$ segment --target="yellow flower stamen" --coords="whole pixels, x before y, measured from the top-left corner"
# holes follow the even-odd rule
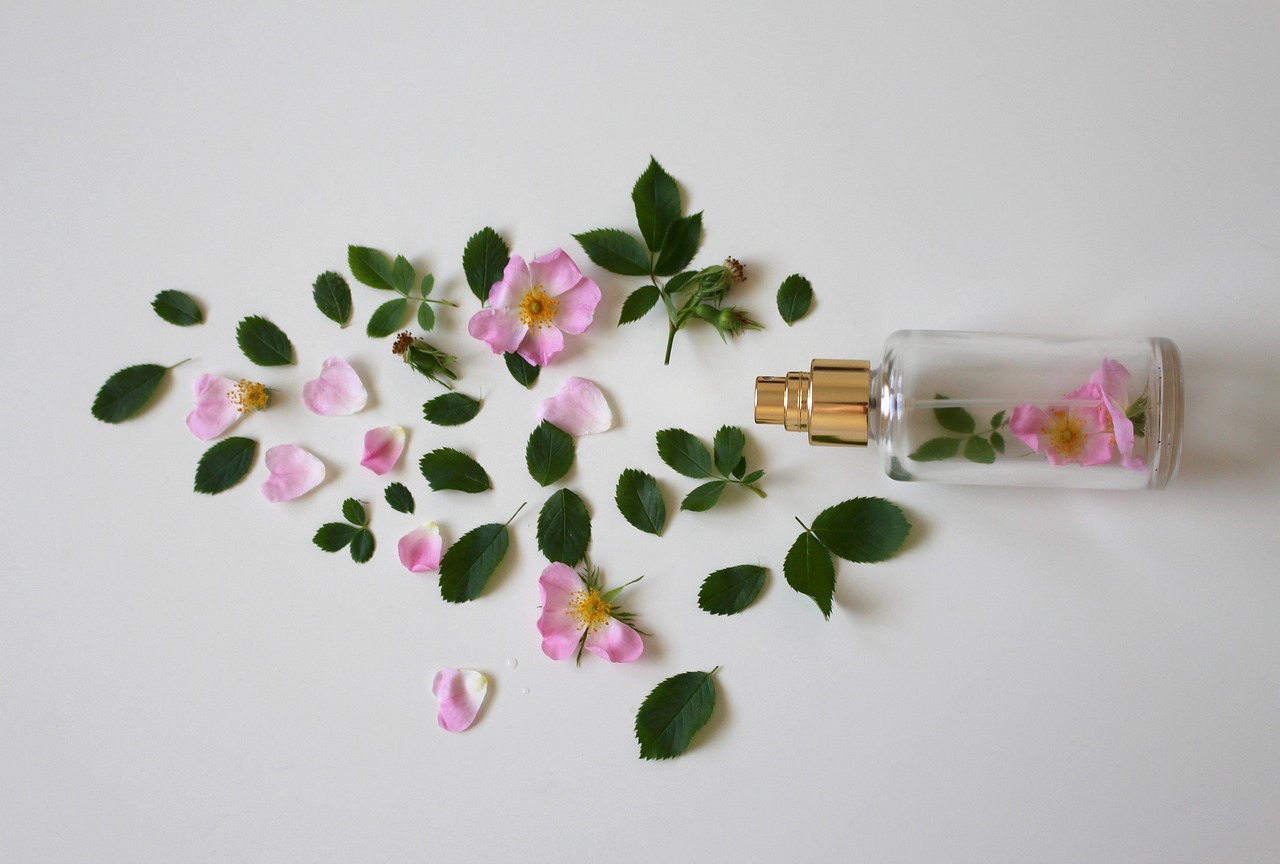
[[[568,608],[564,611],[579,625],[594,633],[609,623],[611,610],[611,604],[603,600],[600,592],[596,589],[587,589],[574,592],[569,599]]]
[[[1049,420],[1041,430],[1049,445],[1066,461],[1074,461],[1084,449],[1089,433],[1084,430],[1085,422],[1083,417],[1064,409],[1050,409]]]
[[[545,291],[541,285],[535,285],[526,292],[518,307],[518,315],[523,324],[533,329],[550,327],[555,320],[560,302],[557,298],[548,297]]]
[[[265,387],[260,383],[248,381],[247,379],[240,379],[228,396],[229,400],[235,405],[240,413],[245,414],[255,410],[262,410],[267,407],[269,396]]]

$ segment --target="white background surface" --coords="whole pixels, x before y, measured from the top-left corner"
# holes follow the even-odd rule
[[[1260,862],[1280,857],[1280,582],[1276,572],[1277,288],[1280,283],[1280,8],[1273,3],[734,3],[379,4],[368,10],[313,4],[17,4],[0,10],[0,250],[4,267],[3,579],[0,585],[0,859],[11,861],[726,860]],[[624,466],[658,475],[671,511],[693,483],[664,468],[651,444],[656,429],[677,424],[707,437],[723,422],[750,426],[750,380],[825,356],[876,356],[885,335],[899,327],[1172,336],[1185,355],[1188,405],[1182,473],[1164,493],[1085,493],[894,484],[869,453],[812,449],[778,430],[749,428],[751,461],[767,469],[767,502],[737,496],[709,514],[674,514],[662,539],[638,533],[615,512],[611,489]],[[554,663],[539,653],[534,525],[544,495],[522,468],[536,402],[572,373],[598,379],[618,412],[616,430],[581,442],[570,482],[594,511],[593,557],[614,584],[644,573],[629,602],[654,637],[638,664]],[[680,334],[671,368],[661,367],[662,322],[612,326],[631,283],[590,266],[569,234],[634,224],[628,192],[651,152],[681,181],[690,210],[705,210],[704,264],[733,253],[751,268],[741,301],[769,326],[726,347],[708,330]],[[459,266],[466,237],[489,223],[526,257],[563,245],[606,290],[596,325],[525,393],[462,327],[474,305]],[[344,269],[348,242],[406,254],[458,303],[438,341],[462,355],[463,389],[487,400],[471,426],[439,431],[415,418],[434,389],[361,332],[380,295],[354,283],[354,324],[340,331],[312,307],[309,284],[322,269]],[[266,446],[293,440],[324,456],[331,479],[305,499],[277,507],[261,500],[262,462],[244,485],[213,499],[189,491],[202,444],[183,428],[191,382],[201,371],[257,376],[283,394],[277,406],[237,427]],[[391,512],[357,459],[364,430],[408,423],[411,443],[398,473],[450,539],[530,502],[514,527],[513,551],[481,600],[456,608],[440,602],[434,579],[402,571],[393,544],[417,520]],[[831,622],[780,578],[800,518],[847,497],[870,494],[897,500],[917,525],[905,552],[880,566],[841,565]],[[690,753],[670,763],[641,763],[630,729],[638,702],[664,676],[719,665],[720,707]],[[94,422],[88,410],[97,386],[118,367],[191,358],[151,410],[120,428]],[[352,418],[314,418],[299,406],[298,391],[330,353],[350,357],[375,393],[370,409]],[[430,676],[449,664],[485,670],[494,683],[480,722],[463,736],[437,730]],[[379,553],[365,567],[315,550],[309,538],[349,494],[371,500]],[[711,618],[695,608],[697,585],[710,569],[749,561],[773,571],[761,601],[736,619]],[[471,449],[496,480],[485,496],[429,492],[413,466],[424,451],[450,443]],[[293,337],[298,367],[255,371],[235,349],[234,322],[267,314]],[[205,326],[184,331],[159,321],[147,305],[161,288],[186,289],[208,310]],[[811,277],[819,303],[791,330],[778,320],[772,291],[795,270]]]

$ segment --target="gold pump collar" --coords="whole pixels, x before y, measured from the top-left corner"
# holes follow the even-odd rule
[[[869,360],[813,360],[809,372],[790,372],[785,378],[761,376],[755,380],[755,423],[769,425],[782,425],[789,431],[807,431],[811,445],[866,445],[869,439],[869,416],[871,373]]]

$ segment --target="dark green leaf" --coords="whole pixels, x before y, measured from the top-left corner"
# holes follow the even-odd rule
[[[631,525],[642,531],[660,536],[664,527],[666,516],[666,508],[657,481],[650,474],[634,469],[625,469],[620,476],[615,493],[615,501],[620,512]]]
[[[1003,454],[1005,451],[1005,442],[1001,433],[997,432],[992,432],[990,439],[991,447],[998,453]]]
[[[680,217],[681,203],[679,190],[675,180],[651,157],[649,165],[633,187],[632,196],[639,228],[649,249],[657,253],[671,223]]]
[[[695,488],[685,497],[681,505],[681,510],[696,512],[701,512],[711,509],[718,501],[727,484],[726,480],[713,480]]]
[[[350,544],[350,555],[355,563],[365,563],[371,558],[375,550],[375,539],[373,533],[366,528],[360,528],[355,533]]]
[[[668,280],[665,286],[665,290],[671,294],[678,292],[693,283],[699,272],[690,270],[679,273]]]
[[[423,276],[420,285],[420,297],[425,298],[431,294],[434,286],[435,280],[434,274],[428,273]]]
[[[749,485],[756,483],[764,476],[765,472],[762,470],[756,470],[746,475],[745,477],[741,478],[744,484]]]
[[[940,437],[925,441],[922,445],[909,455],[909,459],[920,462],[937,461],[954,457],[959,451],[959,446],[962,439],[946,437]]]
[[[153,300],[152,307],[159,317],[168,322],[180,326],[188,326],[203,323],[203,314],[193,298],[181,291],[169,289],[159,292]]]
[[[365,285],[382,290],[393,290],[392,264],[382,252],[368,247],[348,246],[348,264],[355,279]]]
[[[391,280],[392,288],[397,292],[407,297],[411,295],[416,283],[416,274],[410,262],[402,255],[398,255],[394,261],[391,272]]]
[[[591,533],[590,520],[585,503],[577,494],[568,489],[562,488],[553,493],[544,505],[539,515],[537,530],[537,540],[540,551],[551,561],[574,566],[585,556]]]
[[[887,559],[900,549],[908,534],[910,525],[901,509],[887,500],[874,497],[862,497],[845,501],[824,510],[814,519],[811,532],[834,554],[852,562],[877,562]]]
[[[698,606],[711,614],[729,615],[738,613],[753,603],[759,595],[764,586],[767,572],[764,567],[756,565],[739,565],[714,571],[704,580],[699,593]]]
[[[94,418],[107,423],[119,423],[139,413],[156,392],[169,370],[165,367],[157,364],[140,364],[123,369],[111,375],[98,391],[91,410]]]
[[[697,438],[690,433],[681,429],[672,428],[659,431],[656,436],[659,455],[665,463],[680,474],[695,479],[711,477],[713,473],[712,458],[705,445]]]
[[[513,352],[504,353],[504,360],[507,368],[513,379],[527,389],[532,387],[537,381],[541,368],[527,361],[517,353]]]
[[[809,312],[813,297],[811,282],[800,274],[793,274],[784,280],[777,293],[777,307],[782,318],[789,326]]]
[[[968,434],[973,433],[976,427],[974,417],[966,409],[956,406],[933,409],[938,423],[946,430],[962,434]],[[940,394],[936,394],[934,399],[945,400],[950,397]]]
[[[327,271],[318,276],[313,285],[313,298],[317,307],[326,317],[342,326],[346,325],[352,310],[352,299],[350,289],[346,281],[338,273]]]
[[[630,323],[641,318],[650,311],[660,298],[659,290],[656,285],[649,284],[641,287],[632,292],[625,300],[622,307],[619,320],[619,325]]]
[[[994,415],[991,420],[991,425],[992,429],[996,429],[1000,428],[1004,421],[1005,411],[1002,410]]]
[[[831,614],[835,583],[834,565],[827,549],[810,533],[806,532],[801,534],[788,552],[784,561],[784,577],[794,590],[812,598],[828,620]]]
[[[471,457],[453,448],[440,448],[424,455],[420,461],[420,470],[434,491],[453,490],[471,493],[480,493],[492,487],[488,473]]]
[[[702,225],[701,227],[702,214],[699,212],[676,220],[670,225],[662,242],[662,248],[653,271],[658,275],[669,276],[677,274],[691,262],[701,242]]]
[[[743,459],[743,453],[746,441],[744,432],[739,428],[732,426],[723,426],[716,433],[713,440],[714,462],[716,469],[724,476],[729,476]]]
[[[440,562],[440,590],[443,600],[452,603],[468,602],[479,596],[493,573],[506,555],[509,545],[509,537],[507,525],[498,523],[491,523],[477,527],[461,537],[446,550]]]
[[[428,332],[432,330],[436,323],[436,315],[430,303],[422,302],[418,305],[417,318],[419,326],[422,330]]]
[[[440,426],[455,426],[467,423],[479,413],[481,402],[462,393],[452,392],[431,399],[423,405],[423,416],[427,421]]]
[[[407,310],[408,301],[402,298],[398,298],[383,303],[375,310],[368,323],[366,329],[367,335],[372,338],[381,338],[391,335],[402,327]]]
[[[398,512],[412,514],[415,509],[415,501],[410,491],[403,483],[393,482],[386,487],[384,494],[385,499],[390,506]]]
[[[964,450],[964,457],[970,461],[983,464],[990,464],[994,462],[996,454],[992,444],[985,439],[974,435],[967,440]]]
[[[487,304],[490,291],[493,284],[501,280],[510,257],[509,250],[505,242],[493,228],[486,226],[469,239],[463,252],[463,267],[470,289],[483,305]]]
[[[367,515],[363,504],[355,498],[348,498],[343,501],[342,510],[343,516],[349,522],[358,526],[364,526],[367,522]]]
[[[281,329],[266,318],[259,316],[249,316],[242,320],[237,327],[237,343],[244,354],[251,362],[261,366],[278,366],[294,364],[294,349],[289,339]]]
[[[199,461],[195,476],[194,491],[205,494],[218,494],[236,485],[250,470],[256,454],[257,442],[252,439],[241,437],[231,437],[215,444],[206,451]]]
[[[347,523],[331,522],[323,525],[319,528],[313,538],[313,543],[326,552],[336,552],[347,546],[352,540],[360,529]]]
[[[573,464],[575,453],[574,439],[570,435],[544,419],[529,437],[526,449],[526,463],[530,474],[541,486],[545,487],[565,476]]]
[[[650,692],[638,710],[635,722],[635,734],[640,746],[640,758],[648,760],[669,759],[680,755],[688,749],[693,738],[708,722],[715,708],[716,691],[711,672],[692,671],[678,674],[663,681]]]
[[[608,271],[624,276],[647,276],[651,273],[650,257],[644,246],[631,235],[618,229],[597,229],[580,234],[573,235],[593,262]]]

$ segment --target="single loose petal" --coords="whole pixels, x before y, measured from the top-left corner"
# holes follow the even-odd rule
[[[613,419],[612,411],[600,388],[592,381],[579,377],[570,377],[564,381],[554,395],[545,399],[540,403],[537,414],[539,420],[547,420],[572,436],[579,436],[604,432],[611,428]]]
[[[509,259],[501,280],[491,286],[488,301],[490,307],[497,308],[507,308],[517,306],[532,284],[528,266],[521,256],[512,255]]]
[[[543,572],[539,580],[539,587],[542,600],[542,612],[536,625],[543,638],[541,646],[544,654],[552,659],[559,660],[574,656],[583,626],[569,614],[570,598],[583,587],[581,580],[571,568],[562,563],[551,563]]]
[[[502,308],[489,308],[480,310],[472,316],[468,323],[468,331],[471,336],[487,343],[495,354],[503,354],[517,351],[528,332],[528,328],[514,311]]]
[[[242,414],[229,397],[237,382],[227,378],[210,374],[202,374],[193,384],[193,394],[195,398],[195,407],[186,419],[187,426],[194,435],[202,440],[209,440],[218,436],[228,429]]]
[[[528,330],[517,351],[524,359],[533,365],[541,367],[546,365],[564,348],[564,338],[562,332],[554,326],[549,326]]]
[[[369,430],[364,437],[364,446],[361,464],[377,475],[384,475],[394,468],[404,449],[406,440],[405,428],[398,426],[387,426]]]
[[[447,668],[437,672],[433,679],[432,691],[439,701],[438,724],[442,729],[452,732],[463,732],[473,724],[487,694],[488,678],[476,670]]]
[[[401,537],[398,544],[399,560],[408,571],[416,573],[420,572],[437,571],[440,563],[442,550],[442,540],[437,523],[429,521]]]
[[[594,312],[601,299],[601,290],[594,281],[584,278],[575,286],[558,297],[559,303],[556,325],[563,331],[572,334],[579,334],[588,329],[593,321]]]
[[[556,297],[575,287],[584,277],[580,270],[564,250],[558,248],[547,254],[528,262],[528,269],[530,284],[541,285],[549,297]]]
[[[271,474],[261,487],[262,495],[273,504],[294,499],[315,488],[325,479],[326,471],[323,462],[313,454],[299,446],[287,444],[272,447],[265,452],[265,464]]]
[[[303,385],[303,402],[310,411],[321,416],[350,415],[362,410],[367,402],[368,394],[356,371],[340,357],[330,357],[324,363],[319,377]]]
[[[587,650],[611,662],[631,662],[639,658],[643,652],[643,642],[639,634],[630,626],[616,619],[610,619],[604,626],[588,635],[584,645]]]

